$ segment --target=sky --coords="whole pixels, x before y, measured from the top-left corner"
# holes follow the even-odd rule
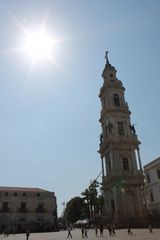
[[[55,192],[58,206],[58,215],[61,215],[63,209],[62,202],[66,203],[72,198],[80,195],[89,185],[90,181],[96,178],[101,171],[101,160],[97,151],[99,147],[99,137],[101,130],[99,119],[101,107],[98,95],[103,82],[101,75],[105,65],[105,51],[109,50],[109,61],[117,70],[117,78],[122,81],[125,88],[125,97],[131,111],[131,122],[135,125],[138,138],[141,142],[140,151],[143,165],[160,156],[159,140],[160,130],[159,124],[160,120],[159,102],[160,86],[159,74],[160,64],[160,0],[120,0],[52,0],[48,1],[40,0],[0,0],[0,110],[0,164],[1,168],[0,181],[1,186],[37,187]],[[35,62],[23,48],[27,37],[26,32],[33,32],[39,30],[44,23],[46,30],[55,41],[50,52],[50,58]]]

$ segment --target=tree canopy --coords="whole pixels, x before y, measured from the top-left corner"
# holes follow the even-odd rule
[[[87,218],[91,221],[93,222],[97,219],[102,216],[103,207],[104,203],[104,199],[102,193],[102,187],[100,183],[98,181],[94,180],[89,186],[87,189],[86,189],[81,193],[82,197],[75,197],[73,198],[67,203],[66,208],[64,214],[65,219],[66,223],[74,223],[78,220],[81,220]]]
[[[102,211],[104,203],[104,201],[101,190],[101,185],[98,181],[94,180],[85,191],[81,193],[84,199],[87,203],[87,205],[90,217],[89,215],[89,217],[91,221],[93,221],[97,218],[101,216],[102,216]],[[100,195],[99,193],[100,191]]]
[[[75,197],[73,198],[67,203],[66,208],[64,214],[64,218],[65,216],[66,223],[74,223],[78,220],[82,219],[87,218],[89,217],[89,213],[88,211],[87,204],[85,203],[83,198],[79,197]]]

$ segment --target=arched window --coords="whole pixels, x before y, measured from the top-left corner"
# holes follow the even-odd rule
[[[110,77],[113,78],[113,74],[111,73],[110,72]]]
[[[115,106],[119,107],[120,105],[120,101],[119,96],[116,92],[113,96],[114,98],[114,102]]]

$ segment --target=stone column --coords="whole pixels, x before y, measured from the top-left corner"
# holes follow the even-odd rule
[[[138,158],[140,170],[142,170],[142,165],[140,156],[139,147],[137,149]]]
[[[101,159],[102,169],[102,177],[104,177],[105,176],[104,171],[104,166],[103,157],[101,155]]]

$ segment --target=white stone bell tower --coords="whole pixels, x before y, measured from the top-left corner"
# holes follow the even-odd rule
[[[131,223],[139,223],[143,222],[145,214],[145,203],[143,197],[143,193],[144,179],[141,162],[139,151],[140,142],[137,137],[134,125],[131,124],[130,117],[131,113],[125,100],[124,94],[125,90],[121,81],[117,79],[115,67],[110,64],[108,58],[108,52],[106,52],[106,63],[102,74],[103,80],[103,86],[101,87],[99,96],[100,98],[102,107],[100,119],[102,130],[100,137],[100,146],[99,151],[102,161],[103,183],[105,202],[105,215],[108,222],[114,222],[124,224]]]

